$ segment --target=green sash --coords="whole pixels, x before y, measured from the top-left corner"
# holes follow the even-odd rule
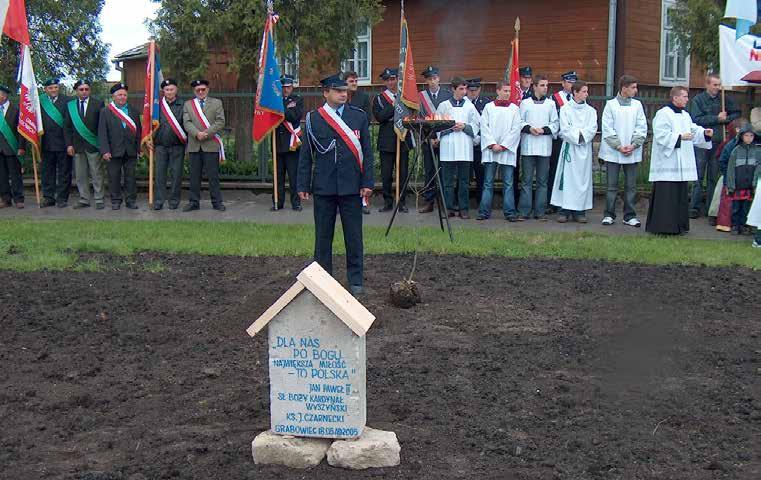
[[[77,104],[78,100],[74,99],[68,103],[68,111],[74,126],[80,136],[95,148],[99,148],[99,144],[97,136],[88,129],[78,111]]]
[[[62,115],[50,99],[48,95],[42,94],[40,97],[40,101],[42,108],[45,112],[59,127],[63,128],[64,124],[64,120]]]
[[[18,141],[14,133],[9,125],[6,120],[4,115],[0,115],[0,131],[15,154],[18,150]]]

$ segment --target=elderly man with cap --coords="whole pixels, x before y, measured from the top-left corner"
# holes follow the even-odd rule
[[[190,196],[189,203],[183,208],[183,212],[198,210],[200,206],[200,194],[202,174],[205,168],[208,179],[210,195],[213,208],[219,211],[225,211],[219,181],[219,163],[224,160],[224,147],[219,132],[225,127],[225,117],[222,101],[208,96],[209,84],[208,80],[200,79],[191,82],[195,97],[184,104],[183,119],[185,129],[188,134],[188,141],[187,150],[189,154],[190,166]]]
[[[564,105],[572,103],[574,98],[571,90],[573,85],[578,79],[577,75],[575,71],[569,71],[561,75],[561,90],[554,93],[551,97],[555,104],[559,118],[560,114],[560,110]],[[563,139],[559,136],[553,140],[552,147],[552,153],[550,157],[550,162],[548,184],[547,213],[554,213],[559,209],[550,204],[553,186]]]
[[[155,165],[156,171],[154,189],[154,210],[159,210],[163,208],[166,197],[166,186],[168,173],[171,173],[168,203],[169,208],[173,210],[178,208],[181,200],[181,191],[183,171],[183,164],[188,137],[183,125],[183,104],[178,98],[178,86],[176,80],[168,78],[161,82],[163,96],[160,102],[160,111],[159,126],[153,135],[153,142],[155,154]]]
[[[522,98],[523,99],[531,98],[533,94],[533,72],[531,66],[525,66],[519,68],[520,82],[520,87]]]
[[[484,168],[481,161],[482,157],[480,134],[474,138],[474,150],[473,161],[471,167],[471,178],[475,177],[476,185],[476,194],[477,202],[480,202],[483,190],[484,178]],[[491,98],[481,95],[481,78],[466,79],[467,85],[467,97],[475,107],[480,117],[486,105],[492,101]],[[454,197],[457,198],[457,192]]]
[[[90,97],[91,89],[89,80],[78,80],[74,85],[76,98],[68,102],[64,126],[64,133],[68,154],[74,157],[74,170],[79,197],[78,203],[73,207],[76,209],[89,207],[92,199],[97,209],[104,209],[104,167],[100,157],[98,132],[100,113],[104,106],[104,102]],[[92,180],[92,193],[89,187]]]
[[[42,109],[42,120],[44,132],[41,139],[41,154],[42,158],[41,167],[43,201],[40,207],[47,207],[56,205],[60,208],[66,207],[68,200],[71,183],[71,175],[72,159],[66,151],[66,143],[64,133],[64,120],[66,113],[66,105],[70,99],[59,93],[59,79],[48,79],[43,83],[44,94],[39,96]]]
[[[0,85],[0,208],[9,207],[14,203],[18,209],[24,208],[24,197],[21,164],[19,158],[25,154],[25,141],[18,131],[19,110],[17,106],[12,104],[9,100],[10,89],[4,85]]]
[[[420,115],[426,117],[435,115],[437,109],[442,102],[452,98],[452,92],[448,89],[441,89],[440,84],[439,68],[433,66],[428,66],[422,73],[428,86],[420,92],[421,107],[420,111]],[[434,207],[434,201],[436,197],[436,185],[433,180],[436,173],[436,169],[430,149],[427,143],[422,146],[424,160],[425,182],[426,187],[423,193],[425,204],[419,211],[419,213],[429,213],[433,211]],[[437,157],[439,155],[438,140],[431,140]]]
[[[274,193],[272,210],[279,210],[283,208],[285,203],[285,176],[287,171],[289,181],[290,201],[292,209],[297,212],[302,210],[301,202],[297,190],[297,181],[299,152],[302,142],[302,132],[300,126],[301,119],[304,112],[304,101],[302,97],[293,93],[294,87],[294,78],[285,74],[281,79],[285,119],[276,129],[277,171],[278,177],[277,187],[278,195],[278,202],[275,206]]]
[[[321,80],[325,104],[307,114],[305,125],[305,135],[299,159],[298,186],[299,195],[304,201],[314,194],[315,248],[314,259],[328,272],[332,274],[332,248],[337,212],[341,216],[346,254],[348,283],[352,294],[359,295],[363,293],[363,271],[362,198],[370,197],[374,183],[374,161],[367,117],[361,109],[347,104],[347,83],[337,74]]]
[[[101,111],[98,131],[100,151],[107,168],[112,209],[120,210],[122,201],[122,179],[123,177],[127,209],[137,209],[136,200],[137,196],[135,170],[140,148],[141,129],[140,113],[127,103],[128,87],[122,83],[117,83],[109,89],[113,100]]]
[[[392,189],[396,158],[397,136],[394,129],[394,105],[398,90],[398,69],[386,68],[380,75],[387,88],[373,100],[373,113],[379,125],[377,143],[381,164],[381,173],[383,185],[383,191],[384,205],[378,210],[382,213],[394,209],[394,195]],[[399,144],[400,150],[400,169],[399,174],[400,184],[400,189],[408,174],[409,152],[410,147],[409,137]],[[406,192],[400,190],[399,209],[402,213],[408,211],[405,203]]]

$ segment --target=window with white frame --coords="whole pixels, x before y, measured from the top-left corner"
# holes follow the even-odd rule
[[[281,75],[291,75],[294,79],[294,85],[298,87],[299,79],[299,47],[297,45],[293,52],[287,55],[281,55],[279,67]]]
[[[689,73],[690,61],[689,54],[686,48],[682,46],[673,31],[672,14],[675,4],[675,0],[662,0],[662,9],[660,63],[660,83],[663,85],[683,85],[689,82]]]
[[[358,76],[358,84],[371,84],[371,72],[372,38],[370,25],[367,23],[357,36],[352,56],[346,59],[342,63],[342,71],[355,71]]]

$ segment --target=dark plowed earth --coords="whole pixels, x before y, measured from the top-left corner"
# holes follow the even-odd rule
[[[144,254],[128,259],[104,256],[96,258],[106,270],[98,273],[0,273],[0,478],[16,480],[57,479],[118,480],[157,479],[355,479],[381,477],[395,479],[749,479],[761,479],[761,273],[748,270],[668,266],[637,266],[597,262],[420,256],[416,276],[424,302],[404,311],[388,305],[389,286],[409,274],[409,256],[373,256],[366,259],[367,293],[363,301],[378,318],[368,334],[368,425],[397,433],[403,449],[399,468],[350,472],[322,465],[306,472],[253,464],[250,445],[255,435],[269,427],[266,334],[250,339],[244,329],[291,285],[307,258],[231,258]]]

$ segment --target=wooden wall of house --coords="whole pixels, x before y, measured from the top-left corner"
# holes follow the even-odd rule
[[[660,73],[660,45],[661,23],[661,0],[619,0],[618,13],[618,24],[616,70],[616,77],[625,74],[634,75],[642,84],[651,85],[658,85]]]
[[[594,82],[604,82],[606,77],[608,4],[606,0],[578,0],[572,4],[562,0],[549,0],[537,1],[473,0],[466,2],[450,2],[438,0],[406,0],[405,11],[410,31],[416,69],[419,73],[429,64],[440,66],[443,82],[458,73],[467,77],[481,76],[485,81],[495,81],[503,77],[509,56],[510,42],[514,34],[513,26],[517,15],[521,20],[520,43],[520,65],[532,65],[535,73],[547,74],[551,81],[559,81],[559,74],[575,68],[582,79]],[[373,29],[372,46],[372,67],[373,83],[379,83],[378,76],[384,67],[398,65],[400,7],[398,1],[387,1],[383,21]]]

